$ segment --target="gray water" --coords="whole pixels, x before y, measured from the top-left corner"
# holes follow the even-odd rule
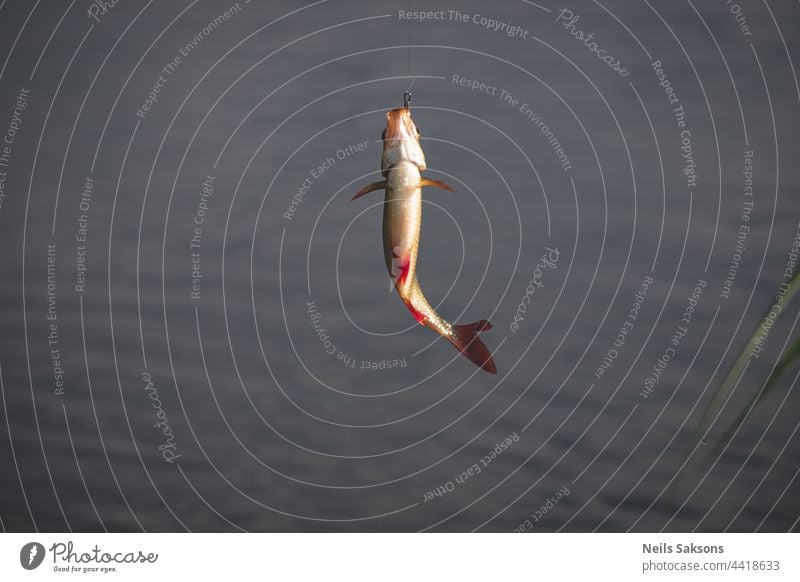
[[[739,17],[725,1],[573,2],[566,8],[550,1],[428,3],[435,19],[404,19],[405,2],[120,2],[103,10],[84,0],[74,3],[6,2],[0,8],[0,131],[13,141],[3,167],[0,374],[2,381],[0,521],[7,531],[375,531],[410,530],[463,531],[788,531],[799,523],[796,368],[791,368],[720,456],[704,446],[675,478],[701,413],[784,279],[798,224],[798,86],[793,64],[800,61],[797,3],[741,3]],[[495,328],[481,337],[496,353],[497,376],[480,371],[413,319],[389,286],[381,250],[382,192],[347,203],[361,185],[378,179],[384,111],[398,106],[411,83],[412,109],[429,165],[426,175],[452,184],[457,193],[426,188],[419,275],[424,292],[445,318],[459,323],[491,318]],[[787,304],[707,437],[717,439],[797,334],[797,304]]]

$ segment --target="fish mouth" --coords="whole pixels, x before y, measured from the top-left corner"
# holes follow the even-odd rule
[[[398,108],[387,111],[387,123],[383,138],[386,146],[393,145],[397,142],[401,142],[410,139],[418,140],[419,135],[412,119],[409,108]]]
[[[411,117],[410,109],[405,107],[389,110],[386,115],[387,123],[382,136],[383,141],[382,170],[385,177],[390,168],[400,162],[410,162],[416,165],[422,172],[426,167],[425,158],[420,145],[420,134]]]

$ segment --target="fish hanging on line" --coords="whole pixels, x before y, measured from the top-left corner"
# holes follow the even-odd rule
[[[356,199],[372,191],[385,190],[383,221],[383,241],[385,261],[394,287],[407,307],[418,322],[444,337],[461,353],[477,366],[490,373],[495,374],[496,368],[491,352],[478,336],[479,332],[490,330],[492,325],[485,319],[469,324],[455,325],[448,322],[437,313],[422,293],[416,273],[416,265],[419,248],[422,211],[421,191],[423,186],[435,187],[453,191],[451,187],[440,181],[422,177],[420,173],[426,169],[425,157],[420,144],[420,133],[412,119],[409,105],[410,93],[406,92],[404,107],[387,111],[387,125],[382,135],[383,145],[381,164],[383,180],[371,183],[359,190],[351,200]]]

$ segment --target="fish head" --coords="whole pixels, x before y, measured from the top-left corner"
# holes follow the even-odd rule
[[[382,168],[384,174],[394,165],[402,161],[407,161],[416,165],[421,172],[426,169],[425,157],[420,144],[420,133],[412,119],[410,109],[405,107],[393,109],[387,112],[387,124],[382,136],[383,143]]]

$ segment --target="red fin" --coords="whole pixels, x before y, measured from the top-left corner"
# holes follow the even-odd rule
[[[426,318],[424,314],[418,311],[408,302],[406,305],[417,322],[422,325],[425,325]]]
[[[453,326],[454,335],[450,340],[456,348],[472,362],[482,369],[492,374],[496,374],[496,367],[490,352],[487,347],[478,336],[478,332],[491,330],[492,326],[487,320],[481,320],[470,324],[458,325]]]
[[[398,285],[403,285],[407,279],[409,270],[409,266],[407,261],[403,264],[402,262],[399,266],[399,270],[400,272],[397,277],[397,281]]]
[[[374,182],[367,185],[360,189],[350,200],[350,202],[372,191],[383,189],[387,188],[387,184],[386,180],[381,180],[383,181]]]
[[[391,280],[398,285],[404,284],[408,276],[410,258],[407,253],[403,253],[401,247],[397,246],[392,250],[392,263],[390,273]]]
[[[452,192],[456,191],[451,187],[445,183],[441,181],[428,178],[422,178],[420,181],[420,186],[426,187],[425,186],[441,188]]]

